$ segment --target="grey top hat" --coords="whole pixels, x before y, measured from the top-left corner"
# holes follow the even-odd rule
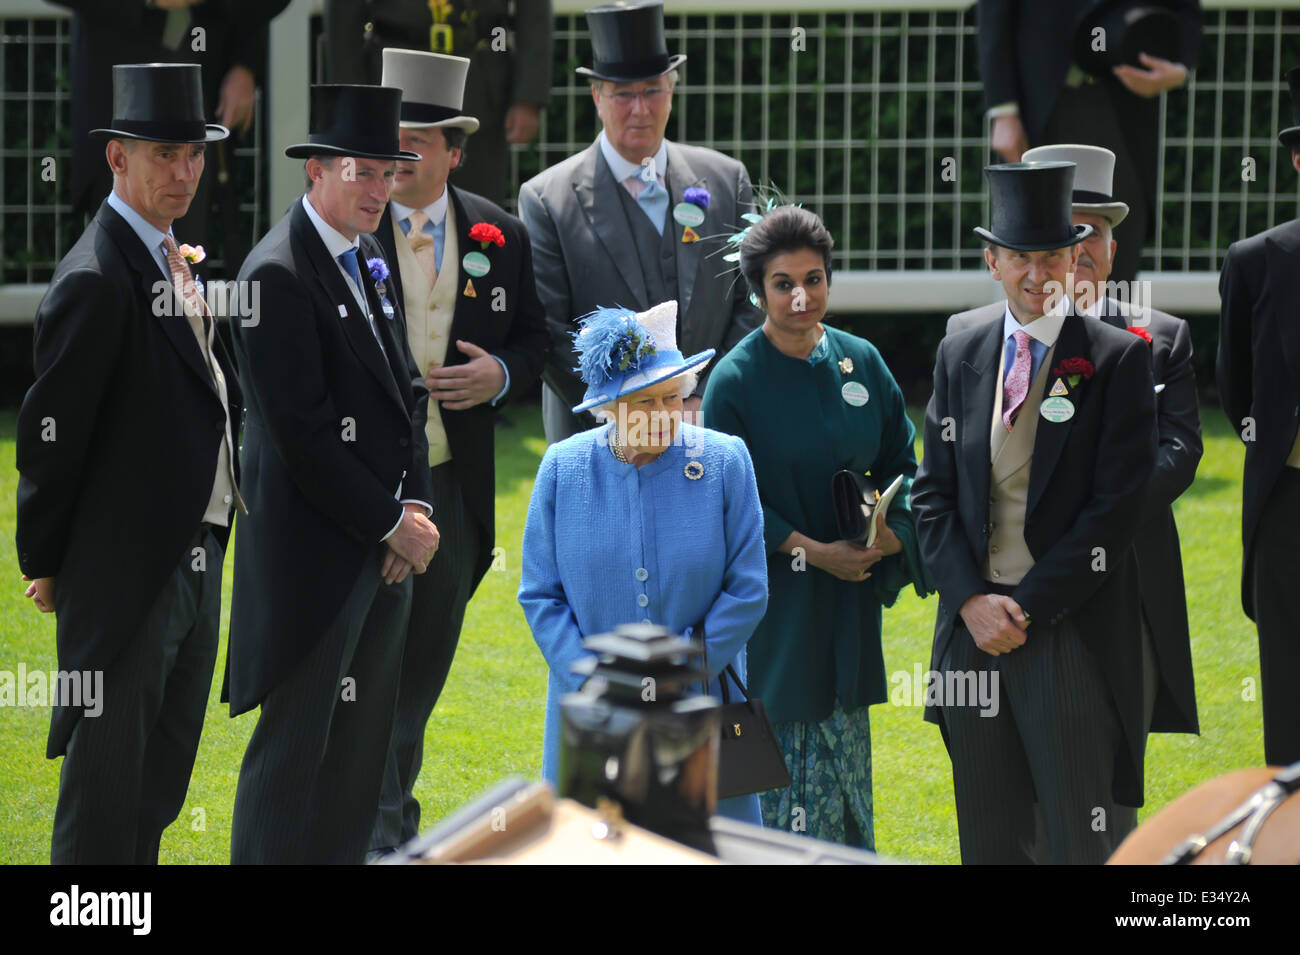
[[[1081,242],[1093,232],[1090,225],[1074,225],[1072,221],[1071,200],[1075,165],[1070,162],[989,164],[984,170],[991,194],[992,220],[990,229],[975,227],[973,231],[988,241],[1002,247],[1022,251],[1038,251],[1065,248]]]
[[[324,155],[389,160],[419,161],[422,157],[417,153],[401,150],[399,136],[400,90],[392,87],[346,84],[317,84],[310,87],[309,142],[285,147],[285,155],[292,158],[305,158]]]
[[[221,125],[206,123],[203,109],[201,72],[199,64],[146,63],[113,65],[113,118],[109,127],[90,130],[89,136],[105,139],[121,138],[173,143],[201,143],[225,140],[230,131]]]
[[[1126,203],[1115,200],[1112,195],[1113,174],[1116,158],[1112,151],[1103,147],[1080,144],[1059,144],[1031,148],[1022,155],[1022,162],[1048,162],[1059,161],[1072,162],[1076,165],[1072,197],[1073,212],[1098,215],[1106,218],[1112,228],[1120,224],[1130,211]]]
[[[400,88],[402,95],[400,125],[405,128],[425,128],[448,127],[461,128],[467,135],[478,131],[479,119],[461,113],[467,72],[471,61],[467,58],[431,52],[385,47],[382,52],[382,85]]]

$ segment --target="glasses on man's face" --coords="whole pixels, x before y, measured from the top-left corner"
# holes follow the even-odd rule
[[[654,87],[639,91],[624,90],[606,95],[620,108],[632,108],[639,97],[648,108],[660,105],[670,92],[667,88]]]

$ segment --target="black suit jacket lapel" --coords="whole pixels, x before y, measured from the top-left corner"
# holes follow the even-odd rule
[[[391,204],[386,207],[378,228],[373,235],[382,248],[384,257],[390,268],[390,277],[386,282],[390,291],[391,300],[404,308],[405,303],[398,260],[393,217],[394,213]]]
[[[991,465],[990,432],[994,403],[994,384],[1003,347],[1002,321],[991,322],[976,336],[968,353],[961,361],[962,413],[964,420],[958,425],[962,449],[962,459],[966,464],[964,478],[969,480],[973,496],[973,505],[983,514],[987,514]]]
[[[150,310],[160,323],[168,338],[186,364],[200,379],[208,390],[219,400],[195,336],[183,309],[183,303],[168,280],[164,277],[151,253],[128,223],[105,201],[97,215],[97,221],[109,233],[128,264],[137,274],[136,285],[142,300],[150,305]],[[170,295],[168,307],[160,316],[152,307],[159,281],[166,285],[161,294]]]
[[[1070,389],[1066,397],[1074,406],[1076,413],[1064,422],[1050,422],[1044,419],[1039,422],[1035,438],[1026,505],[1026,525],[1049,483],[1054,469],[1089,390],[1095,384],[1081,378],[1078,385]],[[1056,343],[1053,360],[1056,366],[1066,359],[1081,358],[1090,362],[1092,358],[1088,337],[1083,323],[1087,320],[1072,309],[1066,316]],[[1046,399],[1057,379],[1050,367],[1044,381],[1041,399]]]
[[[646,308],[648,294],[640,267],[638,254],[630,231],[623,226],[617,189],[622,188],[616,181],[600,153],[599,142],[590,147],[587,159],[582,165],[582,174],[572,184],[580,208],[618,271],[636,299],[633,305]],[[595,268],[595,262],[586,263],[587,268]]]
[[[1300,341],[1296,340],[1299,333],[1293,314],[1296,302],[1300,297],[1300,269],[1295,268],[1300,256],[1300,231],[1281,231],[1265,243],[1268,283],[1277,287],[1270,290],[1272,318],[1277,329],[1285,359],[1283,363],[1290,376],[1288,398],[1300,393],[1300,382],[1295,381],[1293,369],[1300,367]]]
[[[367,316],[359,313],[359,306],[311,220],[300,203],[294,208],[291,228],[295,239],[305,251],[308,259],[331,302],[333,311],[329,319],[339,322],[349,343],[361,363],[372,373],[380,387],[406,410],[399,397],[393,375],[370,328]],[[363,286],[368,285],[365,264],[359,260]],[[347,312],[346,316],[338,314],[337,305],[343,305]],[[367,292],[368,297],[373,296],[373,288]]]
[[[383,249],[367,248],[367,239],[363,236],[359,252],[361,264],[362,286],[372,312],[376,319],[376,326],[383,339],[383,350],[391,375],[391,393],[406,415],[410,414],[408,382],[410,378],[410,371],[405,359],[409,346],[405,336],[404,324],[397,321],[399,307],[392,298],[393,289],[387,287],[396,268],[389,263],[389,279],[385,280],[387,298],[394,309],[394,319],[389,319],[384,312],[375,282],[366,264],[366,259],[373,257],[372,253]]]
[[[469,360],[456,346],[457,339],[472,340],[467,328],[472,326],[474,316],[481,308],[480,302],[491,299],[493,283],[491,272],[485,277],[490,284],[481,284],[477,290],[477,297],[471,298],[464,295],[464,286],[459,280],[460,262],[449,263],[444,260],[443,266],[457,269],[457,281],[456,300],[444,364],[457,364]],[[463,257],[467,252],[479,250],[479,245],[469,238],[470,229],[479,220],[472,207],[467,208],[461,194],[449,183],[446,187],[456,223],[458,253]],[[506,249],[490,246],[485,253],[488,257],[493,271],[504,269],[498,253],[504,253]],[[507,302],[508,309],[512,309],[514,303]]]
[[[676,243],[676,252],[678,283],[678,328],[685,330],[683,319],[689,309],[704,243],[700,240],[693,243],[682,242],[677,234],[683,228],[672,217],[671,212],[665,228],[674,232]],[[686,159],[684,153],[674,143],[667,143],[668,160],[665,183],[668,188],[670,209],[675,203],[682,202],[685,190],[689,188],[706,186],[706,180],[696,176]],[[688,355],[695,347],[683,347]]]

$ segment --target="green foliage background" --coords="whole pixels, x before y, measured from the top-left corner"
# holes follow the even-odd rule
[[[982,167],[988,160],[973,11],[929,12],[920,1],[915,11],[697,15],[670,13],[666,18],[668,46],[687,55],[669,129],[671,139],[718,148],[744,161],[755,183],[770,184],[820,212],[837,240],[837,269],[946,269],[979,267],[979,249],[969,230],[985,219]],[[1161,257],[1150,244],[1144,268],[1215,270],[1228,243],[1300,212],[1289,156],[1275,144],[1275,132],[1292,121],[1282,74],[1300,61],[1300,9],[1256,9],[1206,10],[1206,32],[1192,84],[1166,96]],[[3,228],[0,282],[24,281],[30,266],[42,282],[81,229],[66,211],[68,176],[60,175],[55,193],[63,211],[40,211],[29,224],[21,211],[31,199],[44,208],[51,191],[26,151],[65,160],[69,146],[67,20],[5,20],[4,90],[33,92],[3,100]],[[599,128],[585,80],[572,71],[592,59],[584,17],[556,17],[551,99],[538,144],[514,148],[516,171],[507,195],[516,195],[519,183],[593,138]],[[241,228],[262,232],[271,215],[264,196],[260,207],[242,210]],[[233,175],[247,188],[257,160],[250,150],[236,160]],[[956,182],[940,178],[944,157],[955,160]],[[1255,181],[1242,182],[1242,158],[1255,160]],[[806,30],[803,50],[792,50],[792,29]]]

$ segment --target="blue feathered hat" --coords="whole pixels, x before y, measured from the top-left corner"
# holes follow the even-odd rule
[[[677,376],[695,367],[704,365],[714,357],[715,349],[708,349],[685,359],[676,344],[677,301],[669,300],[641,313],[622,307],[602,307],[579,318],[579,329],[574,335],[575,348],[579,356],[578,370],[587,389],[583,402],[571,409],[573,413],[588,411],[634,392]]]

